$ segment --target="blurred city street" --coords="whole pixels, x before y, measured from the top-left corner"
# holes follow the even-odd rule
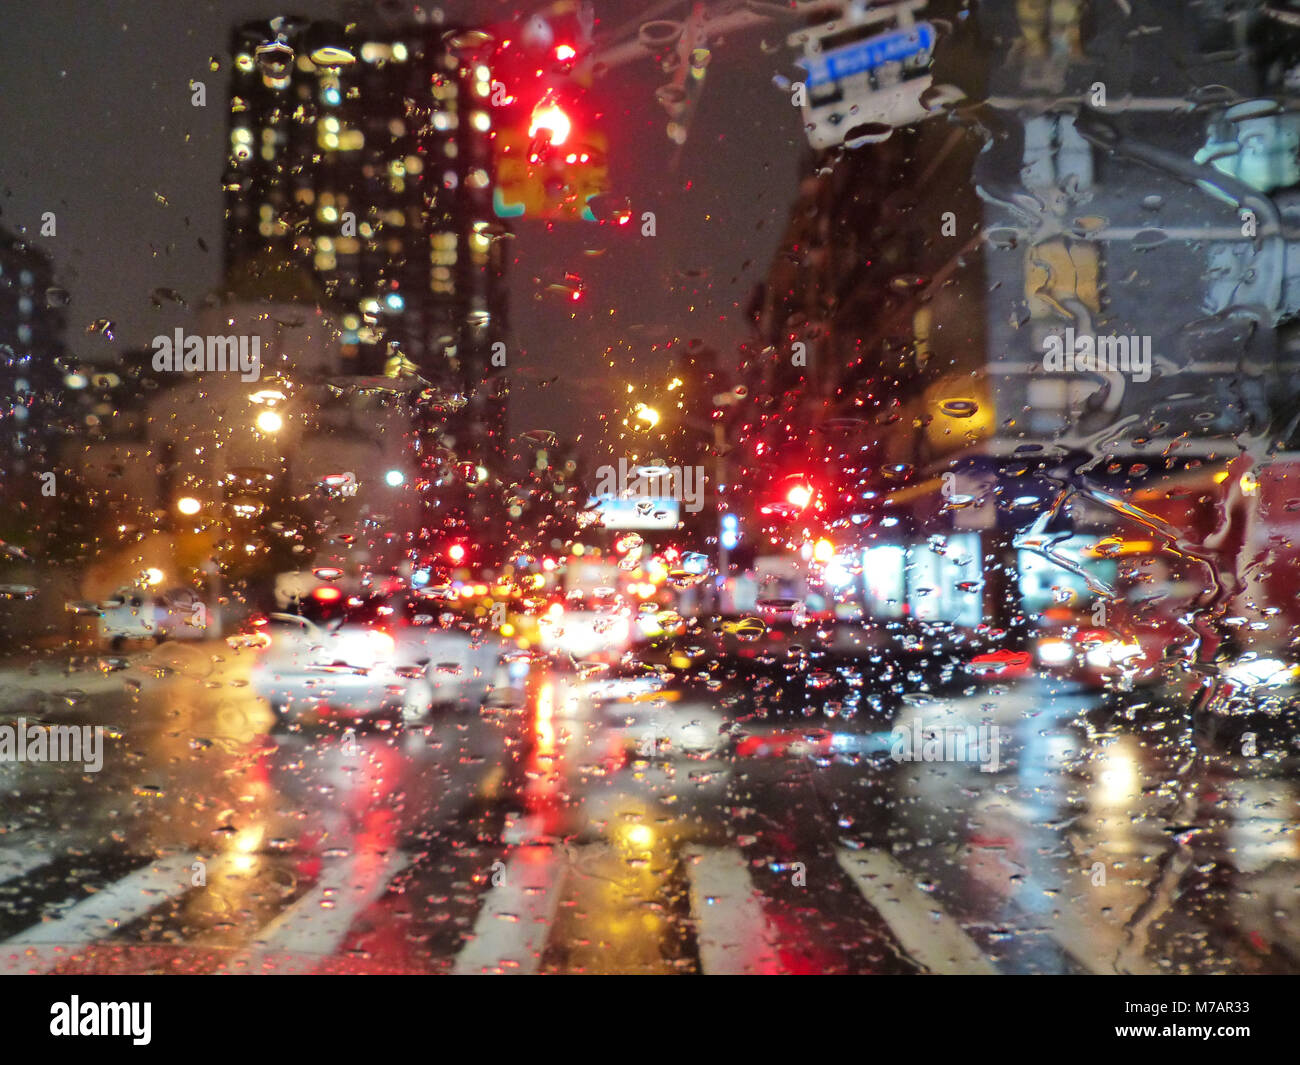
[[[123,670],[5,671],[3,723],[105,723],[106,765],[95,775],[69,765],[0,765],[8,810],[0,837],[0,964],[6,972],[408,972],[1025,973],[1294,972],[1300,903],[1294,758],[1242,759],[1192,737],[1189,719],[1137,699],[1120,709],[1094,694],[1055,692],[1039,681],[886,698],[878,713],[761,709],[743,688],[675,683],[644,692],[633,682],[539,668],[481,709],[449,709],[420,724],[326,720],[285,730],[248,690],[247,653],[169,645],[129,656]],[[1002,737],[996,773],[974,763],[893,760],[894,737],[916,726],[998,725]]]

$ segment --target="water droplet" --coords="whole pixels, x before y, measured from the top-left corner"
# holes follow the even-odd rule
[[[278,40],[260,45],[255,52],[257,65],[262,74],[264,84],[271,88],[282,89],[288,86],[295,57],[294,50],[286,43]]]
[[[968,399],[947,399],[940,404],[940,411],[947,416],[957,418],[969,418],[979,411],[979,407],[976,401]]]

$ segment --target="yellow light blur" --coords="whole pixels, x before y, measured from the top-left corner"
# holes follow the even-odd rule
[[[1241,477],[1239,482],[1242,493],[1248,495],[1253,495],[1259,490],[1259,482],[1255,475],[1251,472],[1246,472]]]
[[[1090,558],[1113,558],[1125,556],[1156,554],[1157,547],[1154,541],[1148,540],[1122,540],[1117,537],[1106,537],[1099,541],[1091,547],[1084,550],[1083,554]]]
[[[813,552],[813,556],[816,561],[820,563],[828,563],[834,558],[834,546],[829,540],[822,538],[815,542]]]
[[[271,410],[260,412],[256,417],[255,424],[258,430],[264,433],[271,434],[278,432],[283,426],[283,419],[279,414]]]
[[[1094,785],[1095,803],[1104,808],[1131,808],[1131,804],[1141,796],[1140,765],[1136,752],[1117,743],[1106,751],[1101,761],[1100,771]]]
[[[150,567],[146,572],[146,583],[150,586],[155,586],[161,584],[165,578],[164,572],[159,569]]]
[[[539,689],[536,713],[535,731],[538,755],[552,754],[554,748],[555,736],[553,723],[555,691],[553,684],[548,682]]]
[[[634,413],[638,420],[643,422],[650,428],[657,426],[660,420],[660,415],[655,409],[643,404],[638,404],[634,409]]]
[[[177,501],[177,508],[180,513],[187,516],[191,516],[198,513],[201,508],[201,504],[199,500],[193,497],[186,496]]]

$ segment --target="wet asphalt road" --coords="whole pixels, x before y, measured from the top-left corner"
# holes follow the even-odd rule
[[[1119,704],[1039,680],[936,692],[883,690],[855,706],[742,678],[707,685],[677,678],[665,688],[537,666],[513,693],[497,693],[486,706],[439,710],[424,724],[334,719],[282,726],[247,686],[248,654],[216,645],[163,645],[112,671],[10,664],[0,685],[0,723],[103,725],[103,766],[0,762],[0,972],[263,972],[1252,973],[1300,971],[1300,759],[1274,748],[1248,758],[1194,736],[1186,715],[1140,695]],[[986,746],[957,760],[895,760],[900,725],[912,739],[999,729],[996,767]]]

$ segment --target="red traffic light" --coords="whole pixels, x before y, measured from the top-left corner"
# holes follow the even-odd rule
[[[447,550],[447,558],[453,563],[458,564],[464,560],[466,556],[466,548],[461,544],[457,543],[449,546]]]
[[[811,507],[819,511],[824,510],[824,504],[821,500],[818,491],[805,475],[793,475],[785,479],[785,483],[778,489],[780,493],[775,500],[760,507],[760,514],[773,515],[786,519],[795,518]]]
[[[545,146],[562,146],[568,139],[573,127],[572,120],[566,111],[548,94],[533,108],[528,134],[530,138],[543,139]]]

